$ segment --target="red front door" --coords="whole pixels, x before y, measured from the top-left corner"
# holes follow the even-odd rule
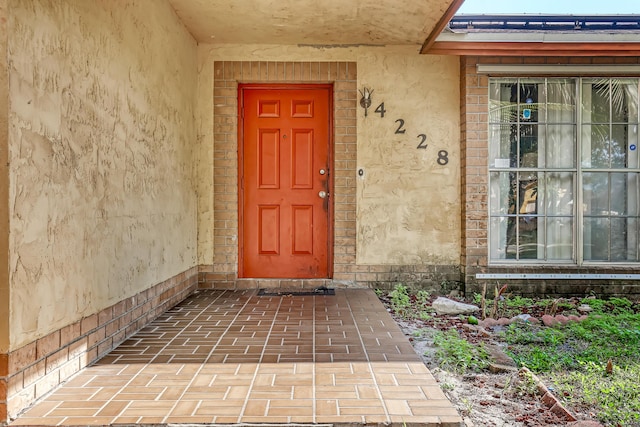
[[[327,278],[329,274],[330,160],[330,115],[331,91],[328,85],[308,86],[257,86],[245,85],[240,87],[239,98],[241,123],[240,128],[239,192],[240,196],[240,277],[269,278]]]

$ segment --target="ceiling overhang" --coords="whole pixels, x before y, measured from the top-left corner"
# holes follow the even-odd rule
[[[393,45],[415,45],[418,49],[428,37],[436,38],[464,0],[396,0],[392,1],[366,0],[169,0],[177,15],[199,44],[257,44],[298,45],[322,47],[380,46]]]

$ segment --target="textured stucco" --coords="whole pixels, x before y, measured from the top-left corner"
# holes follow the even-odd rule
[[[357,263],[406,265],[423,264],[459,264],[460,214],[459,173],[459,88],[458,60],[454,57],[403,55],[395,53],[382,56],[372,53],[358,57],[359,87],[365,86],[374,89],[372,106],[366,119],[361,113],[358,122],[358,168],[364,170],[364,176],[358,178],[357,235]],[[384,118],[372,111],[382,102],[386,111]],[[447,162],[443,159],[438,163],[439,153],[446,150]],[[399,119],[404,120],[404,125],[399,129]],[[426,145],[426,149],[417,147]]]
[[[197,62],[196,44],[167,2],[158,0],[117,1],[107,0],[9,0],[9,92],[10,230],[9,247],[11,348],[15,348],[130,296],[195,265],[197,256],[196,227],[197,203],[193,180],[194,113],[196,100]]]
[[[7,164],[8,156],[8,84],[7,61],[7,28],[6,24],[7,12],[7,0],[0,0],[0,354],[9,351],[9,296],[8,255],[9,217],[8,194],[9,185]]]
[[[211,88],[213,61],[357,61],[358,88],[368,87],[373,89],[373,105],[367,118],[358,106],[358,164],[352,175],[357,181],[357,263],[362,264],[396,265],[431,264],[458,265],[460,261],[459,120],[459,65],[457,57],[418,56],[418,46],[324,48],[266,45],[200,45],[199,50],[199,78],[202,94]],[[200,102],[198,111],[200,152],[212,159],[207,150],[216,143],[210,122],[213,115],[213,103]],[[213,206],[213,165],[201,163],[199,201],[201,206]],[[202,239],[199,254],[199,263],[212,264],[213,243]],[[199,236],[212,236],[212,221],[202,216],[199,221]],[[439,150],[448,150],[448,164],[442,166],[437,163]],[[384,100],[387,111],[383,119],[372,111]],[[419,134],[426,134],[428,149],[417,149]],[[396,135],[397,119],[404,119],[406,134]],[[363,168],[363,177],[357,176],[357,168]]]

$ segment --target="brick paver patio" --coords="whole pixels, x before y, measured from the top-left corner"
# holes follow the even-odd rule
[[[335,295],[305,295],[259,296],[256,291],[200,291],[164,314],[121,345],[96,364],[87,368],[10,424],[18,426],[147,424],[152,425],[189,424],[381,424],[459,427],[461,419],[411,345],[370,289],[337,289]]]

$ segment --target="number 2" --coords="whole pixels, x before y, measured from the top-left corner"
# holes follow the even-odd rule
[[[420,139],[420,142],[416,148],[419,149],[427,149],[428,145],[426,144],[426,140],[427,138],[425,134],[420,134],[416,137]]]
[[[395,132],[395,134],[404,134],[406,133],[406,129],[404,129],[404,123],[405,123],[403,119],[399,119],[395,120],[395,122],[396,123],[400,122]]]

